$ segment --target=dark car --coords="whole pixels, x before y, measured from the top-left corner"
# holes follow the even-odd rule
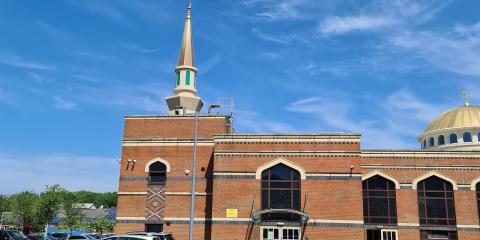
[[[50,235],[47,235],[46,239],[44,234],[30,234],[26,237],[28,237],[28,239],[33,240],[57,240],[56,238]]]
[[[22,233],[16,230],[0,230],[0,240],[28,240],[28,238]]]

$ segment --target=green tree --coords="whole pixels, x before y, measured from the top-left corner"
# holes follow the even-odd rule
[[[35,206],[35,224],[38,226],[44,226],[50,224],[52,219],[53,219],[60,208],[63,199],[65,194],[66,194],[66,190],[59,185],[54,185],[50,187],[47,186],[46,190],[40,194],[39,200]]]
[[[78,203],[92,203],[96,206],[95,207],[99,208],[102,206],[106,208],[116,207],[117,203],[117,192],[98,193],[86,191],[79,191],[74,193],[77,199]]]
[[[68,230],[71,232],[74,230],[78,230],[80,228],[78,228],[82,218],[81,213],[79,209],[74,207],[75,203],[77,202],[76,199],[75,195],[71,193],[67,193],[64,197],[62,205],[63,215],[63,221],[60,228]]]
[[[115,225],[115,221],[109,220],[105,218],[99,218],[94,221],[90,223],[92,230],[95,230],[96,232],[100,232],[100,234],[103,234],[105,232],[113,232]]]
[[[3,217],[3,224],[6,225],[13,225],[17,227],[20,227],[21,223],[21,219],[15,214],[12,212],[7,213],[9,214],[4,214]]]
[[[0,195],[0,215],[3,212],[10,212],[11,210],[11,200],[8,196],[2,195]]]
[[[117,200],[117,196],[116,192],[109,192],[105,193],[97,193],[97,195],[93,203],[98,208],[102,206],[105,208],[109,208],[116,207]]]
[[[27,235],[31,231],[35,217],[35,207],[38,200],[38,195],[32,192],[25,191],[25,192],[20,193],[12,196],[12,200],[11,205],[13,211],[21,220],[23,228],[23,232]]]

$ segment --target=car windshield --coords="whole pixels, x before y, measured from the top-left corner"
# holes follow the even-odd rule
[[[7,231],[11,237],[17,240],[24,239],[26,239],[26,236],[22,233],[18,231]]]

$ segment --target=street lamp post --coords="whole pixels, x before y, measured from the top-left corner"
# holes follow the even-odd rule
[[[195,198],[196,170],[197,152],[198,130],[198,118],[199,112],[195,111],[194,126],[194,139],[193,160],[191,174],[191,180],[192,184],[191,195],[190,215],[189,234],[189,240],[193,240],[193,232],[194,220]],[[219,108],[222,106],[218,104],[214,104],[209,107],[208,111],[209,115],[211,113],[211,109],[215,108]]]
[[[195,111],[194,130],[194,142],[192,172],[191,170],[192,174],[191,176],[192,180],[191,199],[190,214],[189,235],[189,240],[193,240],[193,234],[194,218],[195,198],[195,188],[196,178],[195,180],[196,172],[196,168],[197,148],[197,144],[198,124],[198,113],[199,112]]]

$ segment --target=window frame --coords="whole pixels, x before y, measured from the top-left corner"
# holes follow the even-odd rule
[[[280,208],[272,208],[272,203],[271,199],[272,195],[272,191],[284,191],[289,192],[290,196],[290,206],[282,209],[287,209],[301,211],[301,176],[300,172],[283,163],[279,163],[261,172],[261,209],[263,210],[276,209]],[[282,166],[289,169],[289,179],[276,180],[272,180],[272,170],[276,170],[274,168]],[[282,183],[288,183],[291,187],[272,187],[273,184],[280,184]],[[276,214],[267,214],[266,218],[270,218]],[[265,190],[267,198],[266,200],[264,198],[264,194]],[[287,214],[293,219],[295,217],[291,214]],[[295,199],[299,199],[297,203],[295,203]],[[263,175],[266,173],[267,174],[267,178]],[[264,200],[266,203],[266,207],[264,204]]]
[[[441,146],[446,144],[445,137],[444,135],[439,135],[437,139],[438,145]]]
[[[167,166],[163,163],[158,161],[149,165],[148,178],[148,184],[161,185],[162,185],[166,184],[167,170]],[[151,180],[155,177],[151,176],[154,174],[160,174],[160,177],[163,178],[163,181],[153,181]],[[152,170],[152,167],[155,167],[156,164],[160,164],[164,169],[165,170]]]
[[[480,182],[476,183],[476,189],[475,187],[476,192],[477,204],[477,209],[479,218],[480,220]]]
[[[417,185],[417,189],[419,217],[419,222],[421,226],[456,226],[456,215],[454,194],[453,185],[449,182],[443,179],[436,176],[432,176],[421,181]],[[445,218],[437,217],[428,217],[428,213],[429,205],[428,207],[429,200],[444,200],[444,207],[443,211],[446,217]],[[427,189],[432,188],[431,186],[427,188],[428,181],[434,179],[440,180],[443,184],[443,190],[433,189]],[[427,193],[431,195],[437,193],[443,193],[443,197],[437,197],[427,196]],[[436,220],[439,221],[445,220],[447,224],[443,224],[429,223]],[[451,207],[453,216],[450,216],[449,211],[449,207]]]
[[[458,144],[458,135],[455,133],[451,133],[449,136],[449,143],[452,144]],[[454,137],[455,141],[453,143],[452,141],[452,137]]]
[[[396,188],[394,182],[386,178],[379,175],[376,175],[362,181],[362,203],[364,208],[363,212],[364,224],[394,225],[398,224],[397,208],[396,201]],[[377,200],[384,199],[387,204],[387,216],[377,216],[371,215],[371,205]],[[386,187],[382,189],[369,189],[370,184],[369,183],[373,181],[377,181],[382,180]],[[382,222],[378,222],[372,221],[372,218],[379,219],[385,219],[388,221]],[[385,192],[384,196],[379,196],[381,192]],[[390,204],[392,199],[393,199],[393,204]]]
[[[471,133],[469,132],[464,132],[462,136],[463,142],[466,143],[473,143],[473,138]],[[466,141],[465,139],[467,135],[469,139],[469,141]]]

